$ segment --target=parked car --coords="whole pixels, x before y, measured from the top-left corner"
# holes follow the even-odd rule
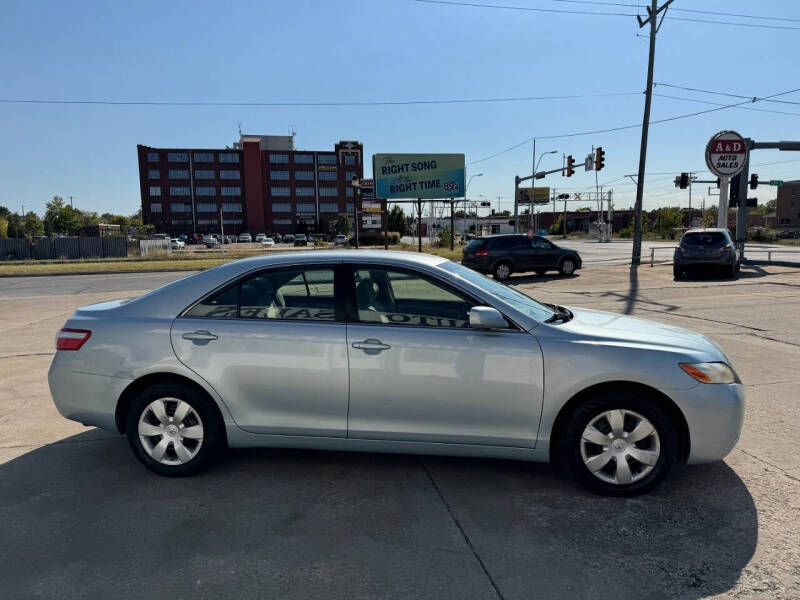
[[[283,236],[282,242],[285,243],[293,243],[294,241],[294,235],[290,234],[287,234]]]
[[[263,241],[267,238],[266,234],[262,233],[260,233],[256,235],[255,242],[259,243]]]
[[[185,243],[184,244],[188,243],[188,237],[186,234],[182,234],[178,236],[178,239]]]
[[[689,230],[685,232],[674,252],[673,269],[674,278],[678,280],[682,278],[685,273],[695,271],[711,271],[720,272],[729,277],[733,278],[740,269],[740,259],[729,231],[724,228],[699,228]]]
[[[340,234],[335,236],[334,241],[334,245],[342,245],[347,244],[348,239],[346,235]]]
[[[238,238],[234,235],[225,235],[225,243],[231,244],[236,242]]]
[[[204,236],[200,234],[193,234],[190,238],[192,244],[203,244],[204,242]]]
[[[170,241],[170,246],[172,250],[180,250],[185,248],[185,242],[178,238],[172,238]]]
[[[572,275],[582,267],[582,260],[576,251],[560,247],[543,237],[517,234],[508,234],[472,239],[462,250],[462,264],[481,273],[491,274],[498,280],[507,280],[513,272],[535,272],[538,276],[554,269],[563,275]]]
[[[272,238],[275,243],[280,243],[282,239],[281,235],[277,233],[270,233],[266,235],[268,236],[266,237]]]
[[[557,462],[595,491],[617,495],[643,493],[663,480],[676,462],[703,463],[723,459],[738,441],[744,414],[743,387],[729,359],[713,341],[692,331],[622,315],[542,303],[463,266],[432,255],[377,251],[354,252],[314,251],[249,258],[203,271],[132,300],[116,300],[77,309],[58,334],[48,381],[56,408],[67,418],[127,435],[133,453],[145,466],[162,475],[188,475],[205,466],[222,447],[266,446],[460,455]],[[292,389],[292,402],[286,403],[286,389]]]
[[[219,240],[217,239],[215,235],[203,235],[203,242],[207,248],[212,248],[219,244]]]
[[[238,236],[238,241],[242,243],[248,243],[252,242],[252,238],[251,234],[247,233],[243,233]]]
[[[308,244],[308,240],[305,234],[295,234],[293,242],[295,247],[296,246],[307,246]]]
[[[275,243],[273,239],[269,237],[265,237],[261,242],[262,246],[267,247],[271,247],[275,245]]]

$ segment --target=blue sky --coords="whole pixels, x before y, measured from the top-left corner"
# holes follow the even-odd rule
[[[427,4],[410,0],[292,1],[51,2],[3,0],[0,27],[0,98],[9,99],[304,102],[362,100],[419,100],[628,93],[632,95],[575,99],[469,104],[351,107],[170,107],[4,104],[0,105],[0,205],[42,212],[52,195],[74,196],[76,207],[131,214],[140,206],[135,144],[181,147],[222,147],[236,140],[238,123],[246,133],[284,133],[293,127],[298,148],[328,149],[339,139],[359,139],[368,155],[378,152],[464,152],[469,163],[531,138],[641,123],[648,45],[633,17],[562,14]],[[670,11],[658,37],[655,82],[751,96],[766,96],[799,87],[796,60],[800,30],[773,30],[679,21],[672,17],[735,20]],[[704,144],[716,130],[732,129],[758,140],[800,139],[800,105],[759,103],[753,107],[795,113],[791,115],[732,109],[651,126],[644,206],[687,205],[688,194],[672,185],[675,172],[704,169]],[[598,180],[615,190],[617,209],[632,205],[636,188],[623,176],[637,171],[640,129],[539,141],[536,150],[560,152],[542,159],[541,169],[559,166],[561,152],[583,158],[595,144],[605,147],[607,163]],[[514,175],[531,172],[531,144],[468,166],[468,174],[484,173],[472,181],[469,197],[501,198],[502,209],[511,206]],[[800,27],[800,4],[778,0],[675,0],[675,8],[789,17],[796,22],[753,21],[745,22]],[[762,180],[800,178],[800,154],[758,150],[750,160]],[[637,7],[605,7],[549,0],[502,0],[504,5],[571,10],[635,12]],[[653,120],[713,108],[705,104],[656,96],[653,105]],[[574,177],[551,176],[544,183],[567,191],[594,187],[594,174],[579,169]],[[657,86],[656,93],[724,104],[734,99]],[[756,194],[763,202],[775,196],[775,188],[759,188]],[[695,186],[695,203],[705,197],[705,186]],[[800,103],[800,92],[780,98]]]

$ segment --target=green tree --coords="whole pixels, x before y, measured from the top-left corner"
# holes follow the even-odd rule
[[[79,235],[83,223],[81,211],[65,204],[63,198],[59,196],[54,196],[52,200],[47,203],[44,219],[44,228],[47,235]]]
[[[131,224],[131,218],[123,215],[117,215],[109,213],[103,213],[100,217],[100,223],[119,225],[121,235],[127,235]]]
[[[559,214],[556,220],[550,228],[549,231],[551,235],[561,235],[563,232],[563,228],[564,218],[563,214]]]
[[[445,248],[449,248],[451,241],[451,231],[449,225],[448,225],[440,229],[439,236],[439,246]]]
[[[408,232],[408,222],[405,214],[402,208],[398,205],[394,205],[388,215],[388,231],[392,231],[400,233],[401,236],[405,236]]]
[[[0,205],[0,217],[3,217],[7,219],[11,213],[11,212],[7,207]]]
[[[704,227],[715,227],[717,222],[717,218],[718,208],[715,206],[711,206],[704,211],[703,216],[701,220],[701,225]]]
[[[349,217],[345,215],[341,218],[337,224],[337,232],[344,235],[349,235],[351,228]]]
[[[36,213],[30,210],[25,216],[22,225],[22,229],[25,236],[31,237],[35,237],[44,235],[44,225],[42,221]]]
[[[683,227],[683,215],[680,209],[675,207],[665,207],[658,210],[656,226],[656,232],[663,237],[675,238],[675,233],[674,229]]]
[[[0,216],[0,238],[8,238],[8,231],[9,223],[8,219],[4,216]]]

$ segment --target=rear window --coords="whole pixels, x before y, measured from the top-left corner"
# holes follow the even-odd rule
[[[473,239],[468,242],[466,249],[469,250],[476,250],[484,246],[486,240],[482,239]]]
[[[704,233],[687,233],[681,241],[681,245],[695,246],[700,247],[717,247],[725,245],[728,241],[725,235],[721,232],[706,232]]]

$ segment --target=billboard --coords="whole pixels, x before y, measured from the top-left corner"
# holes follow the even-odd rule
[[[550,201],[550,187],[520,187],[518,201],[519,204],[530,204],[532,198],[534,204],[548,204]]]
[[[387,199],[412,199],[416,198],[431,199],[463,197],[465,190],[465,154],[374,154],[373,159],[373,175],[375,182],[375,193],[378,198]]]

